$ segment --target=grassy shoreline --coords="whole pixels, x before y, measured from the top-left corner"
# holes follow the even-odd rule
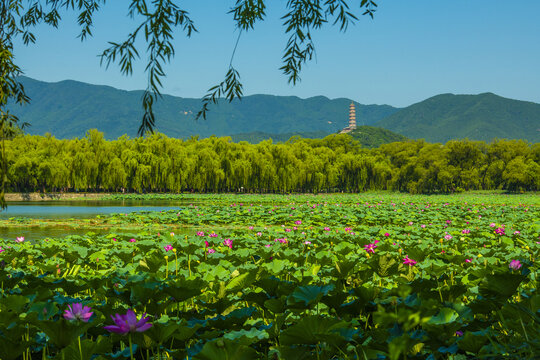
[[[58,200],[62,201],[69,200],[98,200],[102,198],[105,194],[101,193],[6,193],[5,198],[7,202],[26,201],[32,202],[49,201]]]
[[[92,201],[99,200],[171,200],[186,199],[198,197],[231,196],[239,197],[248,196],[283,196],[283,197],[296,195],[313,196],[328,196],[351,195],[365,196],[384,195],[390,195],[416,197],[422,196],[433,197],[448,196],[452,197],[467,196],[491,196],[493,195],[514,197],[534,195],[540,195],[540,192],[509,193],[502,190],[472,190],[459,193],[447,194],[438,193],[432,194],[417,194],[403,193],[386,190],[384,191],[370,191],[358,193],[318,193],[320,194],[306,193],[274,194],[270,193],[261,194],[251,193],[192,193],[188,192],[182,193],[148,193],[144,194],[132,193],[73,193],[69,192],[65,193],[61,192],[42,193],[38,192],[30,193],[6,193],[5,198],[7,202],[17,202],[26,201],[30,202],[53,201],[88,200]]]

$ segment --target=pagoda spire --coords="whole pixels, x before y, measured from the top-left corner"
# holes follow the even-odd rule
[[[349,107],[349,124],[348,128],[351,130],[357,129],[356,128],[356,114],[354,102],[351,102],[350,106]]]

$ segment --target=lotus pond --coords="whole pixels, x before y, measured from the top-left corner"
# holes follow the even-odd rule
[[[538,291],[538,258],[540,251],[540,198],[536,195],[469,194],[446,196],[416,196],[387,193],[280,196],[276,195],[186,195],[182,207],[156,212],[149,211],[99,215],[90,219],[38,219],[14,217],[0,220],[0,226],[11,230],[0,239],[0,359],[313,359],[534,359],[540,352],[540,295]],[[24,238],[22,229],[30,227],[73,227],[81,230],[77,235]]]

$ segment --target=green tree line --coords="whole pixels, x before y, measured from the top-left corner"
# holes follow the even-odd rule
[[[318,192],[335,191],[358,192],[370,190],[392,190],[416,193],[444,193],[466,190],[485,190],[502,189],[510,191],[540,191],[540,143],[531,144],[521,140],[497,140],[490,143],[464,140],[432,144],[419,139],[386,144],[374,149],[366,149],[348,135],[331,135],[323,139],[309,139],[294,137],[284,143],[274,143],[269,139],[256,144],[244,142],[234,143],[230,137],[191,138],[186,140],[171,138],[161,134],[132,139],[126,136],[110,141],[105,140],[101,132],[90,130],[83,139],[61,140],[49,135],[45,136],[25,135],[6,140],[6,158],[8,163],[7,186],[9,191],[17,192],[86,191],[111,192],[181,192],[186,191],[209,192]]]

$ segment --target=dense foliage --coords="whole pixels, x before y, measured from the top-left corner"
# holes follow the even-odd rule
[[[540,225],[538,207],[523,197],[428,197],[363,195],[297,196],[205,196],[196,204],[163,213],[118,214],[101,218],[110,223],[194,224],[186,234],[165,233],[146,227],[141,233],[75,236],[31,241],[19,238],[0,240],[0,359],[142,359],[395,359],[533,359],[540,351],[540,298],[537,287]]]
[[[50,136],[21,136],[6,142],[6,156],[9,167],[8,188],[16,192],[61,190],[96,191],[179,192],[185,191],[212,192],[245,191],[250,192],[309,192],[340,191],[353,192],[388,189],[417,193],[450,192],[473,189],[540,190],[540,142],[532,145],[522,141],[501,140],[490,143],[466,141],[451,141],[444,145],[427,143],[423,141],[410,141],[387,144],[375,149],[364,149],[348,135],[334,135],[321,139],[307,139],[293,138],[290,142],[277,144],[267,141],[254,145],[243,142],[234,144],[228,137],[184,140],[171,138],[158,134],[144,138],[129,139],[125,136],[113,141],[105,141],[102,133],[93,130],[83,139],[59,140]]]

